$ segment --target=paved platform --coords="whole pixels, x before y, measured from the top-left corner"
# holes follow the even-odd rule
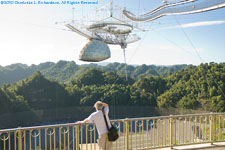
[[[209,143],[205,144],[199,144],[193,145],[181,146],[177,146],[172,149],[175,150],[225,150],[225,142],[217,142],[219,143],[214,143],[214,145],[208,144]],[[94,149],[95,150],[99,150],[98,145],[97,143],[95,146],[92,142],[92,144],[82,144],[82,146],[80,144],[80,148],[82,147],[82,150],[90,150]],[[172,150],[169,148],[161,148],[159,149],[153,149],[156,150]],[[120,150],[120,148],[118,149]]]
[[[208,144],[201,144],[193,145],[183,146],[179,146],[172,148],[175,150],[225,150],[225,142],[220,142],[216,143],[212,144],[214,145]],[[162,148],[160,149],[156,149],[159,150],[170,150],[170,148]]]

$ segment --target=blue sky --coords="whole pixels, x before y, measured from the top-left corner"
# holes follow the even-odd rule
[[[1,21],[0,28],[0,65],[3,66],[9,65],[14,63],[37,64],[48,61],[56,62],[60,60],[74,61],[79,64],[85,63],[78,60],[79,52],[87,41],[87,39],[75,33],[63,30],[67,28],[63,24],[65,23],[55,24],[57,22],[69,21],[72,17],[72,5],[0,5],[0,17]],[[145,23],[145,28],[149,30],[143,33],[135,31],[142,39],[138,42],[128,45],[126,52],[128,64],[151,64],[162,65],[185,64],[191,64],[198,65],[207,62],[225,62],[225,46],[224,42],[225,36],[225,8],[212,11],[197,14],[174,16],[166,16],[152,22]],[[126,7],[126,9],[138,14],[138,13],[150,11],[161,4],[161,0],[115,0],[115,3],[121,7]],[[99,0],[99,5],[74,5],[76,16],[81,16],[91,12],[97,7],[104,5],[107,1]],[[110,46],[112,57],[104,62],[123,62],[123,54],[120,46]]]

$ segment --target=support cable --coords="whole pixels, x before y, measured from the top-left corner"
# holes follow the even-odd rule
[[[189,42],[196,53],[199,58],[202,62],[203,64],[204,62],[204,61],[201,57],[193,43],[188,36],[183,28],[175,16],[175,19],[177,23],[180,27],[185,36]],[[212,69],[208,69],[213,78],[213,79],[218,88],[221,92],[221,93],[225,99],[225,95],[223,91],[220,87],[217,82],[215,82],[215,78],[216,79],[212,71],[210,70]]]
[[[177,23],[181,29],[186,38],[191,45],[194,50],[201,61],[204,62],[204,61],[201,57],[193,43],[188,36],[179,22],[175,16],[175,19]]]
[[[163,35],[159,32],[157,32],[158,34],[159,35],[172,44],[178,48],[181,49],[187,53],[191,55],[193,55],[193,53],[192,53],[184,48],[184,47],[181,46],[175,42],[169,39]]]
[[[128,81],[127,72],[127,66],[126,60],[126,56],[125,52],[126,54],[125,49],[124,47],[123,49],[124,60],[125,66],[125,73],[126,81]]]
[[[134,56],[141,46],[149,31],[150,30],[147,30],[144,36],[138,45],[135,49],[135,50],[131,56],[128,60],[128,63],[130,63]]]

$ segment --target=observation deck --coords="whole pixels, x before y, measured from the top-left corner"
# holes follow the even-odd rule
[[[130,118],[118,120],[113,120],[111,123],[117,126],[120,137],[116,142],[113,142],[113,150],[132,150],[167,149],[195,149],[220,150],[225,149],[225,113],[209,113],[207,114],[177,115],[155,117],[137,118]],[[98,137],[96,127],[92,124],[76,125],[72,122],[67,124],[60,124],[44,126],[26,127],[22,127],[11,129],[0,130],[0,149],[3,150],[77,150],[98,150],[98,146],[97,141]]]

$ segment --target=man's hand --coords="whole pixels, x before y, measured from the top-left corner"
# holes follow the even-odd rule
[[[108,104],[101,101],[97,101],[99,102],[104,106],[102,107],[107,107],[108,105]]]
[[[84,119],[86,120],[80,121],[75,122],[76,126],[78,124],[84,124],[89,122],[88,119]]]
[[[101,101],[97,101],[93,106],[93,108],[96,108],[96,104],[98,103],[102,104],[103,107],[107,107],[108,105],[108,104]]]
[[[106,103],[102,102],[103,107],[107,107],[109,105]]]
[[[78,121],[74,123],[77,124],[75,125],[82,124],[82,121]]]

